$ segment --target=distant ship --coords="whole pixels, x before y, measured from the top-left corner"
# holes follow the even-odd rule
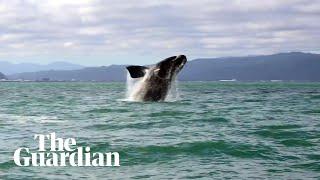
[[[269,80],[272,82],[282,82],[282,80]]]
[[[232,79],[228,80],[218,80],[221,82],[233,82],[238,80],[235,79]]]

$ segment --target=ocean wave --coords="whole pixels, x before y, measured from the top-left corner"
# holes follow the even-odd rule
[[[15,123],[20,124],[37,123],[62,123],[65,121],[60,119],[56,116],[32,116],[24,115],[6,114],[0,114],[0,119],[10,123],[17,124]]]
[[[15,165],[13,160],[11,160],[9,161],[1,162],[0,165],[0,171],[1,169],[4,170],[9,169],[16,166],[17,165]]]
[[[140,163],[145,163],[160,162],[163,160],[173,159],[176,157],[186,156],[190,157],[195,156],[200,156],[209,158],[211,156],[216,157],[220,157],[225,155],[238,158],[261,159],[273,159],[277,158],[277,151],[268,146],[262,145],[253,145],[233,142],[221,141],[205,141],[201,142],[194,142],[175,144],[176,145],[160,146],[155,145],[140,147],[127,147],[119,151],[120,155],[122,155],[123,160],[125,164]]]
[[[106,108],[97,108],[99,109],[94,109],[83,112],[86,113],[112,113],[110,112],[120,113],[131,112],[127,109],[122,108],[124,109],[118,109]]]

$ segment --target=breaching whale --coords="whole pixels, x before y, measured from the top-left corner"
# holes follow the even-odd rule
[[[175,79],[177,75],[187,62],[187,59],[185,55],[175,56],[169,57],[165,59],[151,67],[141,66],[128,66],[126,67],[132,79],[133,78],[141,78],[140,85],[133,91],[135,92],[130,92],[132,99],[136,101],[164,101],[170,89],[172,83]]]

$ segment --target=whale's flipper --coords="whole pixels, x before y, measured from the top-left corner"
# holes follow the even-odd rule
[[[129,72],[131,77],[134,78],[138,78],[143,77],[146,73],[146,69],[148,69],[148,67],[142,66],[128,66],[126,67]]]

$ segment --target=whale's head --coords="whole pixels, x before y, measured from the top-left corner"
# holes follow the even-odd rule
[[[163,101],[166,97],[171,86],[171,82],[175,79],[176,75],[179,73],[186,63],[187,59],[185,55],[180,55],[178,56],[173,56],[165,59],[154,65],[150,67],[140,66],[128,66],[127,69],[130,74],[131,78],[141,78],[141,81],[137,81],[141,83],[136,90],[132,92],[133,99],[140,101]]]
[[[186,64],[187,60],[186,56],[184,55],[180,55],[178,56],[174,56],[167,58],[160,62],[156,64],[155,68],[154,69],[154,74],[162,78],[170,80],[176,76],[184,66]]]
[[[149,76],[148,79],[161,79],[169,81],[176,77],[176,76],[181,70],[183,68],[187,61],[187,59],[185,55],[178,55],[180,56],[175,56],[169,57],[163,60],[156,64],[152,67],[138,66],[128,66],[127,69],[129,72],[131,77],[134,78],[139,78],[143,77],[147,74]]]

